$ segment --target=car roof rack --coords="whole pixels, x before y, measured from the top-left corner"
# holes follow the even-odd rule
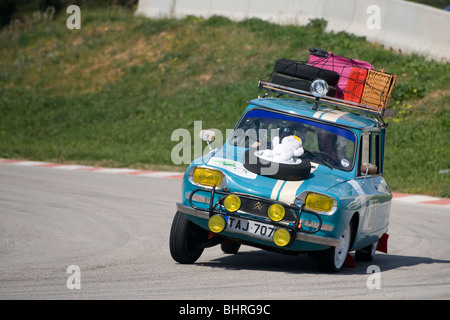
[[[278,60],[271,74],[259,81],[259,88],[267,91],[266,95],[270,93],[275,93],[279,95],[287,95],[306,100],[315,101],[313,108],[317,110],[319,103],[339,109],[345,109],[351,112],[362,114],[371,115],[383,123],[382,116],[395,116],[395,110],[388,108],[397,76],[376,70],[367,62],[342,57],[321,49],[311,48],[308,62],[283,59]]]
[[[364,104],[359,104],[354,102],[348,101],[341,99],[326,96],[321,98],[314,97],[311,92],[306,91],[302,90],[269,82],[269,81],[260,80],[258,86],[261,89],[267,90],[269,92],[266,94],[273,93],[277,93],[281,95],[287,95],[323,104],[339,109],[344,109],[358,113],[362,113],[377,116],[386,116],[386,117],[395,115],[395,110],[393,109],[379,108]]]

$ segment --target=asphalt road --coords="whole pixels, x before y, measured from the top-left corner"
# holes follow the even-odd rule
[[[149,299],[153,300],[186,299],[245,299],[450,299],[450,207],[422,204],[416,205],[393,201],[390,223],[389,254],[377,253],[373,262],[357,262],[356,268],[347,268],[338,274],[321,274],[316,269],[315,260],[306,255],[285,256],[243,246],[237,255],[226,255],[217,246],[206,250],[195,265],[179,265],[172,260],[169,251],[169,232],[176,204],[181,194],[181,181],[177,180],[88,172],[58,170],[47,168],[0,165],[0,299]],[[370,265],[376,265],[381,272],[372,275]]]

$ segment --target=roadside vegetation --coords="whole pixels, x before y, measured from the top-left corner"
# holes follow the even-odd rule
[[[307,60],[309,47],[324,48],[337,54],[371,62],[378,69],[397,74],[398,79],[391,105],[397,112],[395,117],[389,119],[385,177],[394,191],[450,197],[450,64],[428,60],[416,55],[402,55],[378,44],[368,43],[365,38],[343,33],[325,33],[326,20],[314,20],[307,26],[278,26],[256,19],[234,22],[222,17],[154,20],[133,15],[132,10],[114,5],[104,9],[82,7],[82,24],[80,30],[67,30],[65,10],[57,14],[42,12],[6,26],[0,33],[0,157],[124,167],[183,170],[186,166],[173,166],[170,150],[179,142],[170,140],[174,129],[185,128],[193,134],[194,121],[202,121],[203,128],[217,128],[223,132],[234,127],[248,101],[263,93],[257,87],[258,80],[269,74],[279,58]]]

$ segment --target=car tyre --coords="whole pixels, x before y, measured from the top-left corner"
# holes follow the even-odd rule
[[[359,261],[372,261],[376,251],[378,245],[378,241],[376,241],[376,242],[360,250],[355,251],[355,259]]]
[[[304,63],[292,60],[285,59],[281,59],[276,62],[274,72],[297,78],[303,79],[309,81],[313,81],[317,79],[321,79],[326,81],[329,86],[335,86],[338,84],[340,76],[337,72],[320,68],[314,66],[308,65]]]
[[[331,247],[326,250],[319,252],[317,256],[317,261],[318,269],[323,272],[334,273],[339,272],[342,268],[349,252],[352,234],[352,228],[350,223],[342,234],[340,238],[340,243],[335,247]]]
[[[309,92],[311,87],[311,82],[307,80],[302,79],[280,74],[274,74],[272,77],[271,82],[275,84],[277,84],[288,87],[294,88],[305,91]]]
[[[273,162],[259,158],[258,156],[254,155],[255,149],[251,148],[244,153],[243,164],[246,169],[256,174],[282,180],[296,181],[305,180],[310,175],[311,169],[311,165],[310,161],[306,159],[302,159],[301,163],[292,164],[284,163]]]
[[[177,211],[173,221],[170,233],[170,252],[173,259],[181,264],[192,264],[200,257],[204,249],[204,243],[207,241],[209,232],[207,230],[203,229],[187,219],[185,215],[181,212]]]
[[[312,81],[307,80],[294,77],[286,75],[278,74],[273,74],[271,81],[272,83],[284,86],[301,90],[308,92],[310,92],[311,88],[311,85]],[[327,96],[335,97],[336,90],[333,86],[329,86],[327,94]]]
[[[230,240],[230,241],[227,240],[221,243],[221,248],[224,253],[229,254],[235,254],[239,251],[241,244],[237,242],[233,241]]]

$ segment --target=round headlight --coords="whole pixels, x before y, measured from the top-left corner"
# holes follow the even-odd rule
[[[287,230],[283,229],[279,229],[275,231],[273,235],[273,240],[276,245],[282,247],[287,245],[291,241],[291,237],[289,232]]]
[[[312,82],[310,90],[313,96],[317,98],[321,98],[325,96],[328,92],[328,85],[326,81],[319,79],[316,80]]]
[[[226,223],[225,219],[221,216],[219,215],[215,215],[211,217],[208,222],[208,226],[211,231],[215,233],[219,233],[225,229]]]
[[[239,197],[235,195],[231,194],[232,195],[228,195],[224,200],[224,203],[223,203],[226,210],[230,212],[233,212],[238,211],[241,205],[241,201]]]
[[[271,220],[276,222],[280,221],[284,218],[285,214],[285,210],[283,206],[279,204],[273,204],[269,207],[268,211],[268,215]]]

